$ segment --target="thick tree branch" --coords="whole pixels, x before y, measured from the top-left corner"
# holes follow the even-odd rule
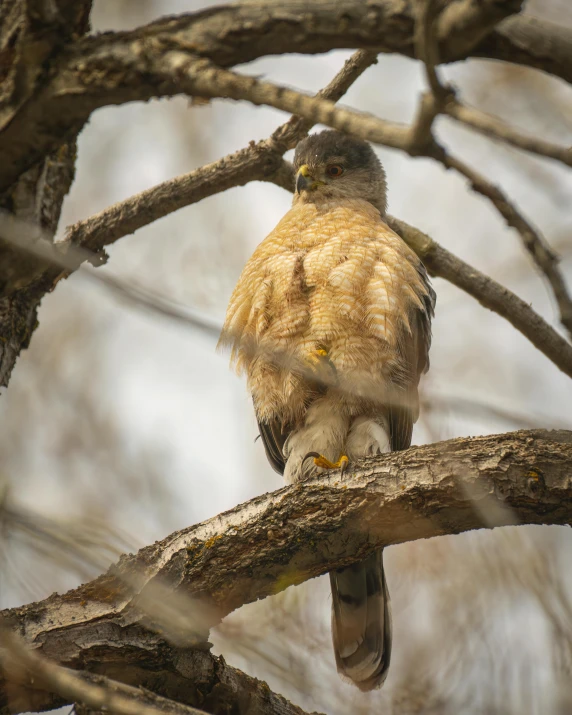
[[[123,557],[107,574],[65,595],[54,595],[44,601],[4,612],[5,623],[41,652],[67,666],[89,669],[90,652],[98,651],[101,674],[107,671],[106,643],[115,645],[114,659],[129,660],[127,654],[145,651],[147,638],[155,643],[167,629],[164,612],[185,603],[185,618],[196,631],[177,632],[181,647],[204,640],[206,629],[238,607],[356,560],[382,546],[472,529],[510,524],[569,524],[572,511],[572,432],[533,430],[469,439],[457,439],[398,452],[353,464],[347,474],[331,473],[261,496],[201,524],[176,533],[132,556]],[[0,713],[6,712],[6,682],[0,698]]]
[[[204,711],[181,704],[100,676],[72,671],[42,658],[25,647],[19,638],[2,628],[0,632],[0,665],[11,681],[28,687],[43,688],[60,696],[64,702],[78,702],[92,709],[103,710],[120,715],[205,715]]]
[[[515,17],[509,17],[499,24],[472,52],[473,56],[500,60],[541,70],[559,77],[567,82],[572,84],[572,33],[568,27],[526,15]]]
[[[82,689],[78,694],[83,681],[102,690],[134,700],[142,713],[143,705],[157,709],[169,705],[171,709],[163,710],[177,715],[198,709],[216,715],[307,715],[305,711],[270,690],[268,685],[226,664],[222,656],[217,658],[205,649],[178,649],[144,628],[110,628],[104,625],[99,629],[94,628],[87,639],[81,638],[75,642],[65,636],[53,639],[50,644],[41,647],[41,637],[37,642],[44,656],[49,653],[50,660],[42,659],[40,667],[37,660],[26,658],[21,668],[16,659],[8,655],[9,664],[0,666],[0,715],[42,711],[79,701],[96,704],[100,694],[93,689],[86,699]],[[104,712],[120,712],[116,709],[103,707]],[[65,663],[68,669],[56,664]]]
[[[34,96],[37,90],[47,79],[47,69],[52,58],[60,51],[62,44],[85,33],[89,28],[88,18],[92,0],[62,0],[57,4],[16,0],[10,3],[0,3],[0,138],[3,131]],[[50,150],[26,165],[26,171],[14,177],[8,191],[0,192],[0,211],[6,211],[23,224],[33,225],[36,230],[50,236],[54,234],[58,223],[63,200],[73,180],[76,154],[76,136],[70,131],[64,139],[55,137]],[[44,279],[44,265],[32,257],[17,251],[0,240],[0,386],[6,385],[15,361],[21,350],[27,346],[37,322],[36,312],[41,299],[52,284]],[[0,165],[4,165],[6,156],[0,149]],[[33,143],[33,137],[23,137],[24,144]]]

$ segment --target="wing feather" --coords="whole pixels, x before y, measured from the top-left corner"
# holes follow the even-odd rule
[[[291,430],[283,431],[277,419],[270,422],[266,422],[258,421],[260,433],[267,457],[274,470],[282,476],[285,468],[285,460],[283,452],[283,447],[290,431]]]
[[[419,262],[417,272],[424,289],[421,297],[417,294],[420,304],[416,302],[410,321],[411,329],[403,336],[402,347],[405,368],[401,374],[393,376],[397,390],[396,399],[391,400],[388,412],[392,451],[407,449],[411,443],[413,424],[417,419],[419,410],[418,397],[418,385],[421,375],[429,369],[429,353],[431,342],[431,321],[434,315],[436,295],[430,283],[425,267]]]

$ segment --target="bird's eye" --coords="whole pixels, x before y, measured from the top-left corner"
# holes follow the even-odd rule
[[[339,177],[343,174],[344,170],[342,166],[340,165],[329,165],[326,169],[326,171],[327,175],[334,178],[338,178]]]

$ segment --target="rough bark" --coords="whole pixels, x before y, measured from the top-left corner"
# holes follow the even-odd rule
[[[379,547],[422,538],[508,524],[570,524],[572,509],[572,432],[535,430],[466,439],[457,439],[398,452],[352,465],[347,474],[331,473],[256,498],[197,526],[190,527],[119,561],[107,574],[70,592],[2,613],[6,623],[45,655],[69,667],[91,670],[131,684],[146,676],[162,687],[154,692],[172,697],[180,681],[177,658],[200,660],[200,667],[184,666],[195,675],[210,662],[211,671],[216,665],[204,651],[208,628],[236,608],[359,559]],[[7,684],[0,688],[0,713],[7,713]],[[174,690],[164,691],[171,677]],[[201,708],[201,702],[183,701]],[[166,639],[175,644],[167,648]]]
[[[76,155],[76,133],[69,131],[65,137],[55,138],[48,152],[30,158],[23,171],[16,173],[0,193],[0,347],[0,386],[7,385],[15,361],[21,350],[26,348],[37,322],[37,308],[42,297],[53,285],[52,277],[46,271],[43,263],[32,257],[19,252],[1,240],[2,234],[11,229],[7,224],[12,217],[36,235],[53,236],[57,227],[63,201],[73,181]],[[18,123],[18,116],[48,79],[50,63],[66,43],[76,39],[88,30],[91,0],[63,0],[56,5],[38,1],[18,1],[0,5],[0,138],[9,132],[13,122]],[[14,148],[34,141],[34,137],[16,134]],[[0,149],[2,167],[11,159],[4,149]]]
[[[70,664],[75,669],[84,669],[83,677],[89,678],[88,670],[96,675],[94,682],[113,691],[116,687],[96,677],[104,675],[138,690],[138,698],[151,705],[158,705],[158,697],[168,698],[171,709],[178,703],[201,709],[214,715],[306,715],[305,711],[270,690],[266,683],[251,677],[226,664],[222,656],[217,658],[205,650],[189,650],[174,648],[152,633],[139,628],[121,630],[103,627],[98,631],[92,631],[89,641],[81,639],[76,643],[64,637],[53,643],[55,649],[60,644],[62,649],[52,654],[53,660]],[[55,695],[37,676],[20,674],[16,676],[0,678],[0,715],[42,711],[72,703],[74,698]],[[93,710],[78,707],[78,711],[95,715]]]
[[[561,78],[568,83],[572,83],[572,34],[568,27],[549,22],[531,16],[510,17],[498,25],[473,51],[474,56],[506,61],[512,63],[538,69]]]

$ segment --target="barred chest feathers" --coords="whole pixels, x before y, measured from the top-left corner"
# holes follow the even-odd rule
[[[288,361],[304,360],[317,349],[324,349],[339,375],[355,383],[358,394],[382,386],[400,366],[402,338],[411,332],[410,317],[415,310],[422,310],[427,288],[418,272],[419,258],[383,221],[378,210],[365,200],[351,199],[334,204],[297,204],[287,213],[274,230],[258,247],[246,265],[231,298],[221,341],[232,346],[232,358],[239,372],[245,372],[259,419],[273,419],[277,414],[296,421],[307,407],[311,385]]]

